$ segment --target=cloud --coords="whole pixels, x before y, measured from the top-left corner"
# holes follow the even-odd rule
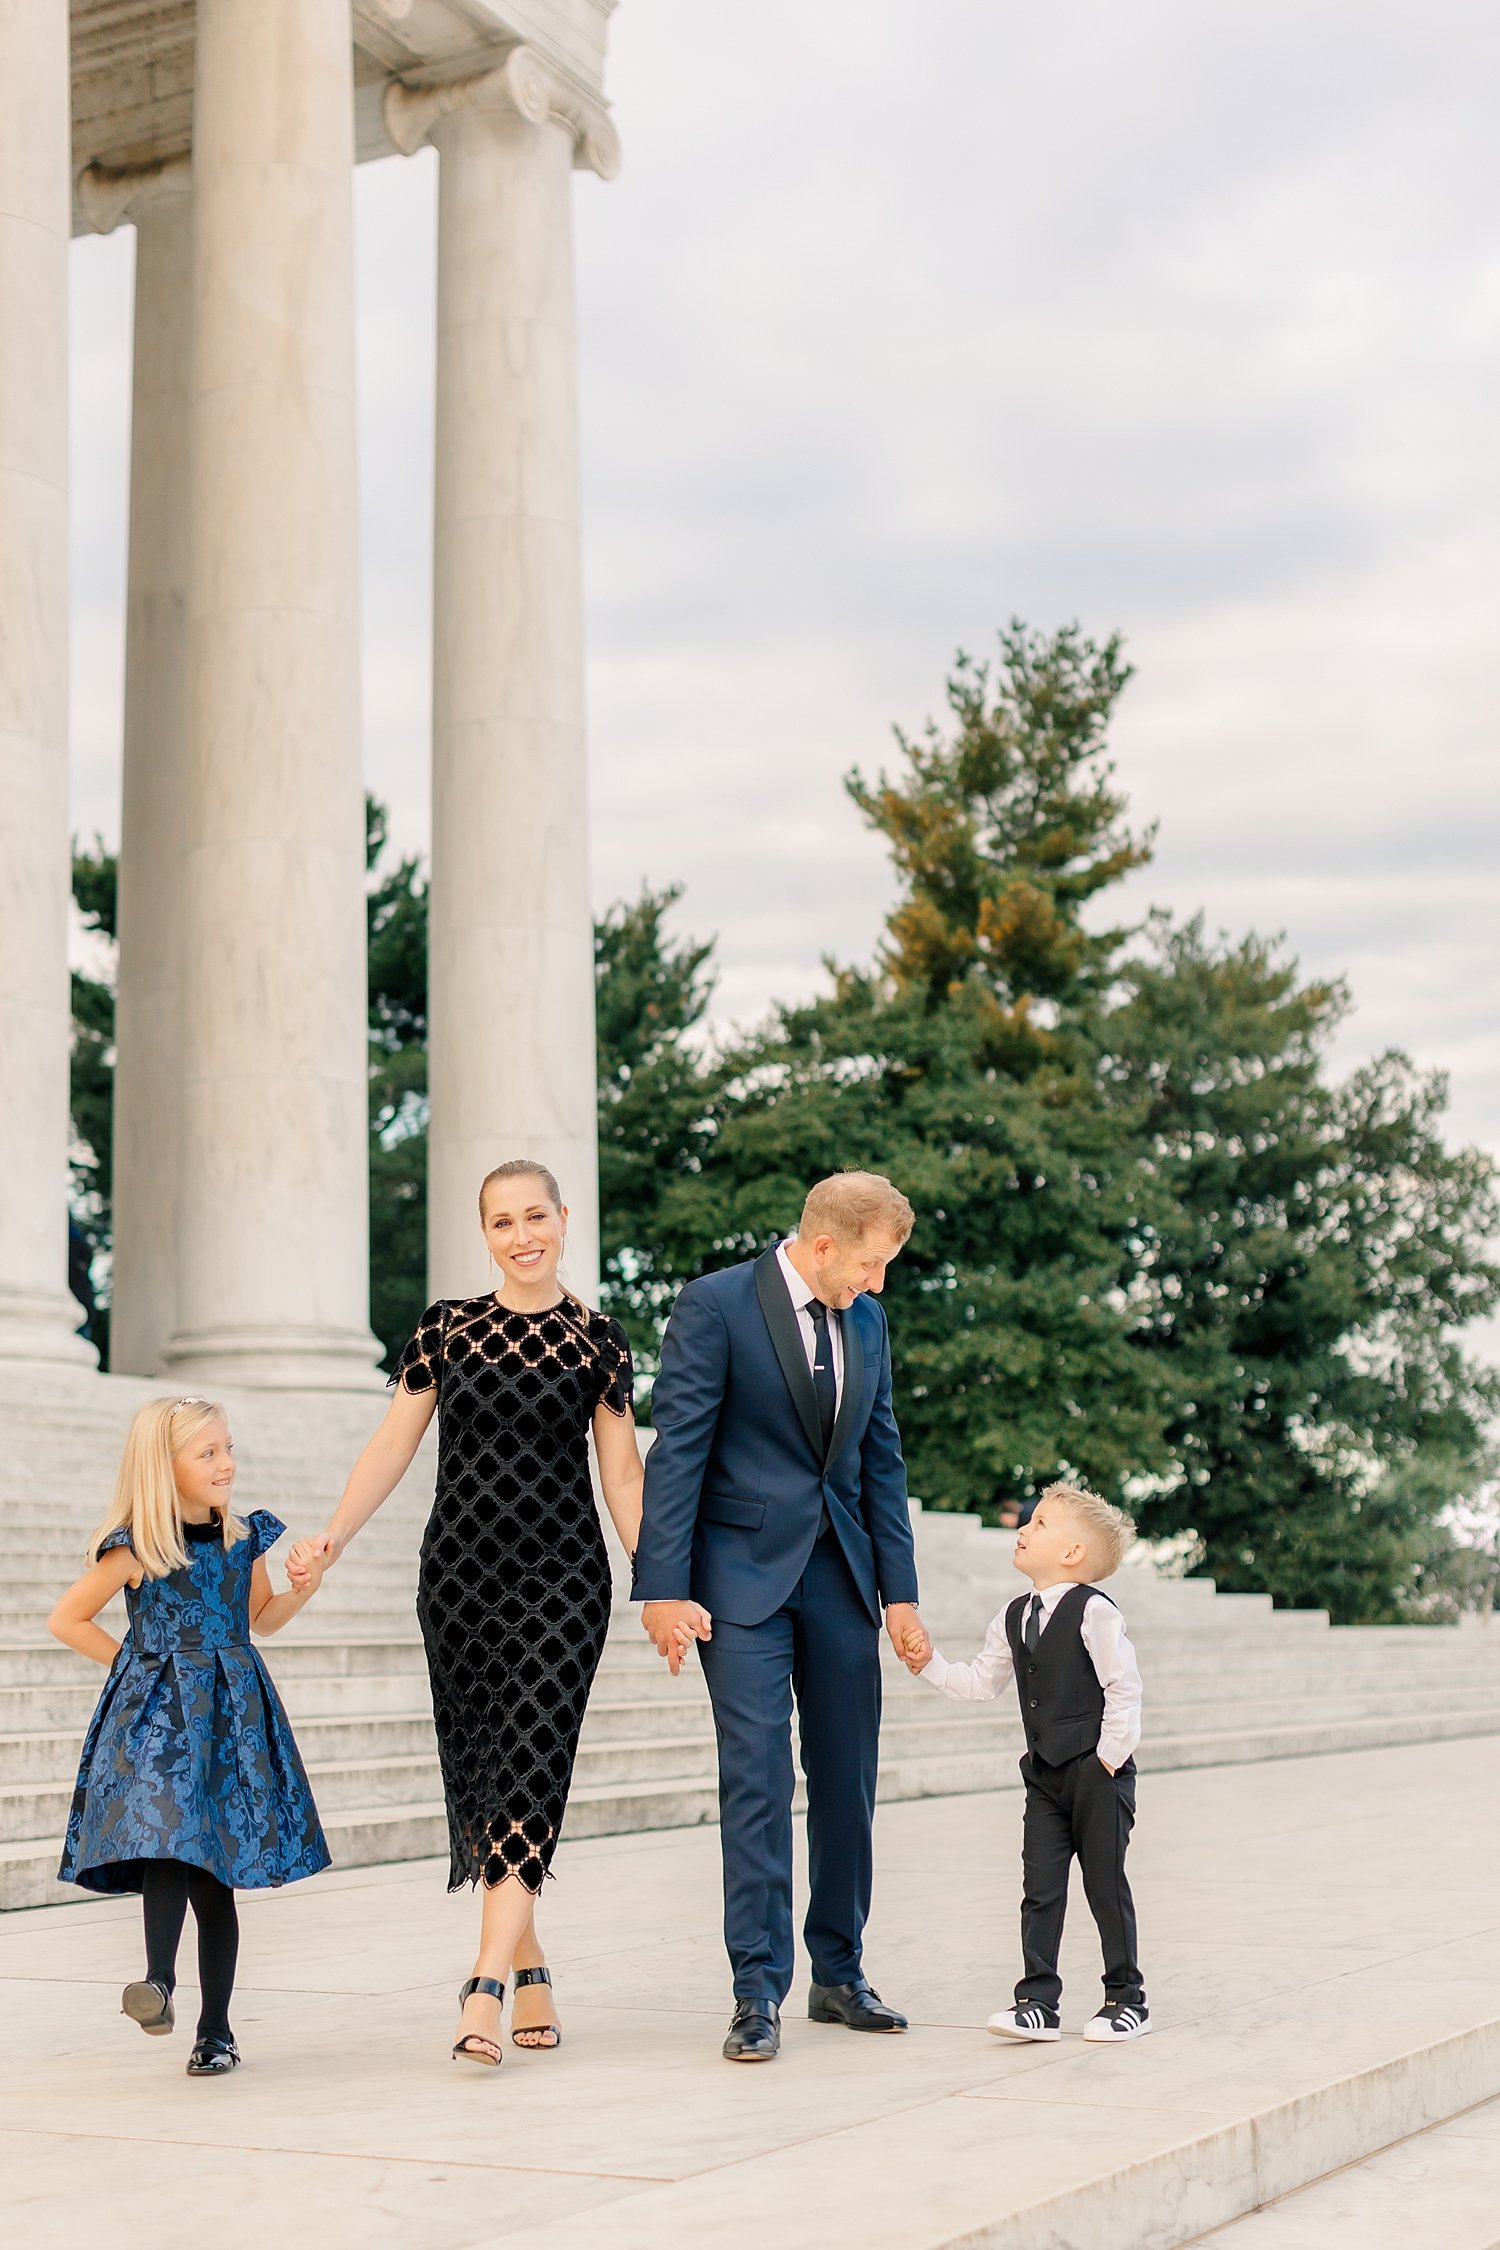
[[[617,183],[577,177],[596,897],[681,880],[680,926],[719,939],[721,1015],[742,1019],[817,985],[822,957],[868,955],[891,893],[885,860],[841,790],[845,771],[890,760],[890,722],[920,726],[958,644],[984,654],[1004,618],[1124,629],[1139,673],[1121,709],[1116,756],[1138,820],[1160,819],[1158,860],[1130,890],[1229,929],[1281,929],[1312,974],[1350,974],[1357,1007],[1339,1042],[1344,1063],[1393,1043],[1452,1073],[1454,1130],[1500,1148],[1500,1072],[1492,1058],[1500,922],[1490,901],[1500,827],[1492,591],[1500,562],[1500,213],[1493,159],[1500,19],[1455,0],[1264,0],[1256,10],[1092,0],[1027,12],[956,0],[918,10],[894,0],[762,0],[752,21],[695,0],[629,0],[612,21],[611,83],[626,154]],[[409,846],[426,837],[435,163],[430,156],[363,168],[357,184],[367,768]],[[81,440],[75,737],[80,825],[108,824],[110,699],[117,695],[126,269],[117,241],[76,246],[77,368],[90,429]]]

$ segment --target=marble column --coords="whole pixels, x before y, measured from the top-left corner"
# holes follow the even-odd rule
[[[71,218],[69,11],[66,0],[0,0],[0,1357],[93,1363],[96,1355],[74,1332],[82,1314],[68,1293],[66,1216],[71,1015],[67,947],[71,865],[68,818],[68,252]]]
[[[127,597],[113,1155],[113,1250],[110,1355],[113,1372],[154,1375],[175,1322],[177,1150],[183,1020],[181,915],[187,778],[188,419],[191,327],[192,221],[191,168],[185,159],[130,173],[84,172],[78,186],[79,206],[95,231],[108,232],[125,217],[136,231],[128,589]]]
[[[190,406],[188,777],[184,807],[177,1323],[163,1356],[176,1381],[316,1388],[371,1386],[378,1347],[368,1329],[367,1108],[363,819],[359,732],[352,209],[352,64],[347,0],[198,0],[194,105],[193,337]]]
[[[434,1296],[484,1287],[488,1265],[478,1229],[477,1191],[484,1174],[501,1159],[535,1155],[555,1171],[571,1211],[565,1278],[590,1298],[598,1281],[596,1079],[584,709],[580,507],[571,185],[575,165],[612,176],[618,149],[607,115],[523,46],[498,70],[454,86],[388,89],[384,115],[393,140],[408,151],[429,137],[440,154],[434,599],[433,814],[430,958],[429,1284]]]

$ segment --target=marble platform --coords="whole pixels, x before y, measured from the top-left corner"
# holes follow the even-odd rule
[[[514,2240],[569,2250],[624,2250],[697,2236],[721,2245],[932,2250],[959,2243],[1015,2250],[1167,2250],[1500,2093],[1500,1741],[1486,1739],[1146,1777],[1133,1864],[1157,2034],[1119,2051],[1084,2046],[1075,2035],[1098,1997],[1091,1927],[1076,1911],[1066,1950],[1065,2042],[1053,2048],[1006,2049],[980,2028],[1014,1974],[1020,1797],[1013,1792],[895,1804],[879,1811],[879,1887],[867,1958],[876,1983],[916,2019],[906,2038],[865,2040],[788,2012],[783,2058],[769,2069],[731,2069],[716,2054],[728,2006],[718,1934],[717,1834],[691,1829],[564,1844],[545,1919],[568,2035],[558,2055],[511,2054],[498,2075],[449,2063],[453,1991],[467,1965],[473,1903],[447,1897],[433,1863],[356,1870],[246,1901],[237,2027],[247,2063],[226,2083],[185,2079],[186,2037],[147,2042],[117,2014],[119,1985],[137,1970],[136,1909],[113,1901],[81,1913],[19,1912],[0,1923],[0,2159],[6,2239],[31,2250],[100,2238],[123,2250],[262,2250],[267,2241],[332,2250],[473,2250]],[[1447,2208],[1475,2206],[1451,2241],[1478,2250],[1495,2191],[1474,2126],[1445,2165]]]

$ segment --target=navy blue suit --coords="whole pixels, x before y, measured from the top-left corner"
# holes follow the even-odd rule
[[[758,1260],[696,1280],[681,1292],[667,1327],[651,1408],[657,1437],[647,1456],[644,1514],[634,1567],[634,1599],[698,1599],[713,1617],[713,1639],[699,1648],[718,1733],[726,1937],[736,1996],[783,2001],[793,1976],[791,1708],[795,1694],[807,1791],[811,1901],[804,1931],[815,1982],[838,1985],[857,1977],[871,1890],[871,1845],[881,1700],[879,1638],[882,1605],[918,1599],[905,1472],[891,1400],[891,1363],[886,1319],[877,1299],[862,1295],[842,1317],[843,1393],[826,1449],[798,1316],[773,1250]]]

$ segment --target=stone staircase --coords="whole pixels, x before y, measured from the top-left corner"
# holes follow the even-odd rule
[[[1143,1770],[1209,1765],[1500,1731],[1500,1638],[1481,1627],[1332,1630],[1321,1613],[1273,1613],[1264,1597],[1219,1596],[1208,1581],[1163,1581],[1143,1561],[1127,1566],[1114,1586],[1141,1654],[1148,1692]],[[0,1907],[61,1903],[83,1896],[53,1879],[82,1735],[101,1675],[45,1635],[45,1613],[81,1564],[82,1544],[108,1499],[124,1428],[136,1406],[163,1386],[121,1378],[0,1372]],[[352,1866],[439,1854],[447,1848],[421,1645],[412,1612],[416,1551],[432,1488],[431,1438],[410,1474],[304,1614],[265,1650],[292,1716],[337,1863]],[[627,1604],[622,1563],[610,1639],[584,1729],[566,1827],[571,1838],[698,1824],[716,1817],[714,1738],[706,1695],[696,1664],[674,1682],[645,1641]],[[239,1506],[271,1508],[299,1533],[326,1521],[349,1465],[383,1409],[379,1396],[246,1395],[227,1400],[241,1463]],[[888,1655],[880,1796],[906,1798],[1015,1786],[1021,1732],[1013,1702],[960,1706],[912,1681]],[[1018,1589],[1007,1537],[965,1517],[917,1512],[924,1615],[949,1655],[971,1654],[997,1604]]]

